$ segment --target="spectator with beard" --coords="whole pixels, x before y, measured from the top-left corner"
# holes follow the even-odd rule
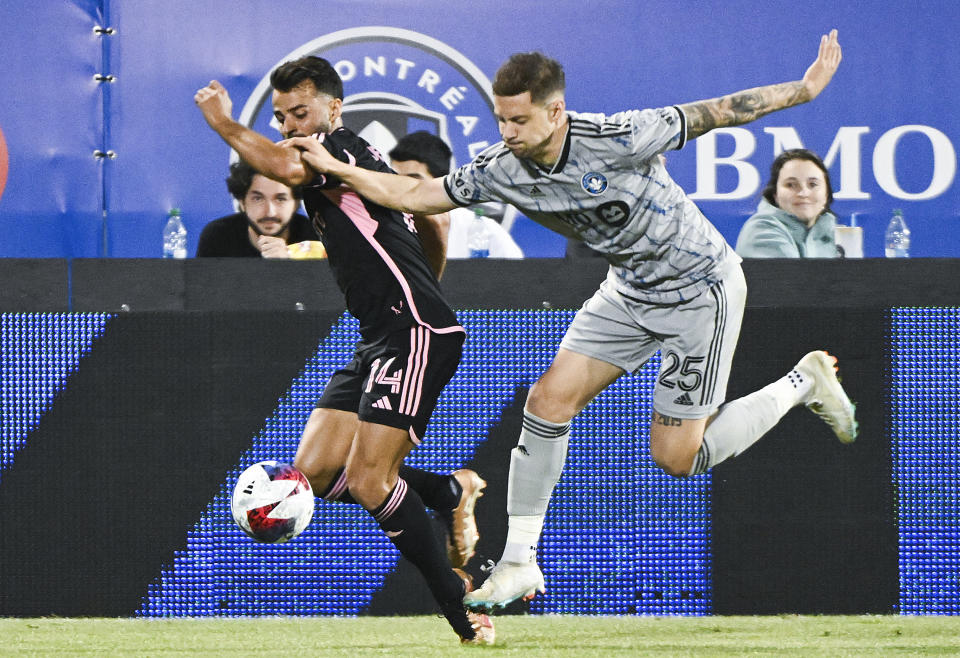
[[[297,212],[301,197],[300,189],[289,187],[260,174],[244,161],[237,161],[230,166],[230,174],[226,180],[228,190],[237,202],[239,212],[212,221],[206,225],[200,235],[196,256],[202,257],[322,258],[326,255],[319,237],[308,219]]]

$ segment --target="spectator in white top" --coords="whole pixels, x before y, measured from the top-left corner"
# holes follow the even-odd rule
[[[389,153],[392,168],[399,174],[423,180],[427,180],[447,175],[450,169],[452,151],[442,139],[425,131],[418,131],[404,136]],[[475,216],[474,212],[466,208],[459,207],[448,211],[450,223],[447,250],[446,254],[448,259],[460,259],[469,257],[468,239],[468,229]],[[490,237],[489,258],[521,259],[524,255],[521,249],[498,221],[485,215],[483,219]]]

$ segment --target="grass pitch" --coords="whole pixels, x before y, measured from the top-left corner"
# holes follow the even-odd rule
[[[953,655],[960,653],[960,617],[850,616],[670,617],[497,616],[497,645],[490,647],[462,647],[444,620],[438,617],[137,619],[0,619],[0,656],[352,656],[388,656],[443,657],[488,652],[492,656],[521,655],[587,657],[662,655],[728,656],[732,655],[811,656]]]

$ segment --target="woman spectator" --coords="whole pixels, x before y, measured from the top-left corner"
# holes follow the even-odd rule
[[[836,217],[830,210],[833,197],[829,174],[821,159],[814,153],[805,149],[790,149],[781,153],[772,163],[770,177],[765,187],[756,213],[746,221],[739,234],[736,246],[737,253],[746,258],[832,258],[838,256],[835,238]]]

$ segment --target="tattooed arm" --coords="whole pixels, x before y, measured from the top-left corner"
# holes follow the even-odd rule
[[[714,128],[739,125],[753,121],[772,112],[804,103],[814,99],[826,87],[839,65],[842,55],[835,28],[827,35],[822,36],[817,59],[807,70],[802,80],[754,88],[714,99],[680,105],[687,118],[687,139],[694,139]]]

